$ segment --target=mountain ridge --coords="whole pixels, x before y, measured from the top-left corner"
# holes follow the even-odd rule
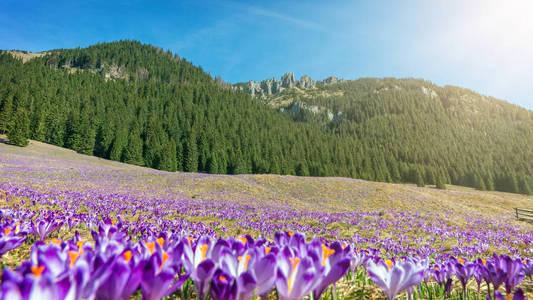
[[[322,176],[341,176],[388,182],[410,182],[420,184],[455,184],[485,189],[531,194],[533,184],[533,152],[528,145],[533,139],[533,114],[529,110],[461,88],[449,86],[441,87],[427,81],[411,79],[369,78],[315,83],[310,77],[296,82],[291,72],[278,81],[283,90],[272,94],[273,79],[269,96],[264,91],[253,98],[246,91],[211,76],[176,54],[134,40],[99,44],[85,48],[50,50],[44,55],[23,62],[4,52],[0,56],[0,131],[7,132],[13,128],[28,128],[27,137],[72,149],[78,152],[164,170],[231,174],[258,173]],[[24,114],[29,124],[14,126]]]

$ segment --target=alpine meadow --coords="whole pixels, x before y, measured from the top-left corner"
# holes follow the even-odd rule
[[[533,43],[527,42],[533,27],[528,14],[533,7],[527,0],[430,3],[378,3],[308,2],[180,1],[144,3],[140,1],[20,2],[0,3],[0,51],[0,299],[100,300],[159,299],[215,300],[460,299],[514,300],[533,299],[533,115],[530,91]]]

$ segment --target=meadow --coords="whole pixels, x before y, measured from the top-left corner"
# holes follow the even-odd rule
[[[8,299],[162,299],[253,299],[406,299],[501,299],[521,299],[533,297],[533,224],[515,220],[513,207],[531,208],[533,197],[497,192],[484,192],[450,185],[446,190],[403,184],[391,184],[344,178],[328,178],[269,175],[216,175],[159,171],[78,154],[70,150],[32,141],[28,147],[20,148],[0,143],[0,260],[2,264],[1,299]]]

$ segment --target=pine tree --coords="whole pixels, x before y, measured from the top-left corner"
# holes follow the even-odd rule
[[[138,165],[142,166],[144,162],[143,161],[143,144],[142,140],[138,134],[136,130],[131,130],[128,136],[128,142],[126,147],[123,152],[124,156],[124,162],[126,163]]]
[[[197,172],[198,170],[198,153],[196,136],[192,131],[187,140],[186,147],[184,165],[184,170],[188,172]]]
[[[444,176],[440,174],[437,176],[436,177],[436,188],[439,189],[446,189],[446,185],[444,180]]]
[[[475,174],[474,177],[474,188],[476,188],[478,190],[484,191],[486,190],[486,186],[483,179],[479,174]]]
[[[415,178],[415,182],[418,187],[424,187],[425,185],[424,180],[422,174],[422,173],[419,168],[416,169]]]
[[[29,145],[28,135],[29,137],[29,130],[30,122],[28,114],[24,108],[18,108],[14,116],[12,124],[9,129],[7,136],[8,136],[9,143],[15,145],[23,147]]]
[[[112,145],[109,158],[112,160],[118,161],[122,161],[123,150],[124,150],[127,141],[126,134],[125,130],[120,130],[117,134]]]

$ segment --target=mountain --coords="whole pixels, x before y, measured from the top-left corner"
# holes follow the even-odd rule
[[[200,68],[167,51],[132,40],[98,44],[87,48],[51,50],[24,60],[19,52],[0,53],[0,132],[25,132],[26,137],[75,150],[82,153],[164,170],[234,174],[243,173],[265,173],[322,176],[343,176],[389,182],[407,182],[443,186],[447,183],[526,194],[532,193],[533,176],[533,113],[517,106],[458,87],[440,87],[426,81],[412,79],[368,78],[352,81],[332,78],[317,83],[307,76],[296,82],[293,74],[288,73],[279,81],[272,79],[258,83],[230,85],[219,78],[214,79]]]

